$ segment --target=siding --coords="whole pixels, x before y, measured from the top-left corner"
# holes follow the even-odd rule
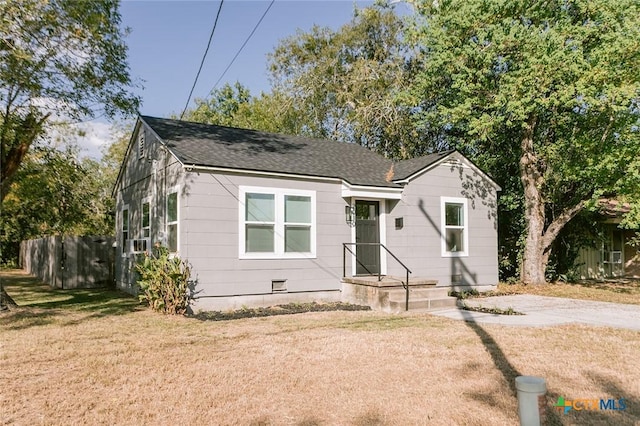
[[[166,199],[167,193],[178,185],[183,195],[188,188],[184,185],[182,167],[178,161],[162,147],[153,134],[140,122],[140,127],[134,134],[130,143],[130,148],[124,161],[118,186],[115,191],[116,203],[116,225],[115,230],[116,240],[115,279],[117,287],[132,293],[136,292],[135,282],[136,278],[133,268],[135,260],[135,255],[128,253],[123,256],[122,251],[123,244],[122,237],[122,209],[127,205],[129,210],[129,239],[142,239],[142,203],[146,198],[150,203],[150,245],[159,242],[166,244],[166,225],[165,221]],[[138,159],[138,131],[145,131],[145,158]]]
[[[338,181],[249,176],[238,173],[223,173],[185,170],[172,156],[162,149],[151,133],[147,131],[145,139],[147,157],[141,160],[137,159],[137,134],[133,139],[116,194],[117,200],[116,231],[118,248],[116,255],[116,279],[118,287],[135,294],[135,274],[131,268],[135,259],[133,254],[122,255],[122,209],[126,204],[129,208],[130,238],[141,238],[141,205],[144,198],[151,197],[151,244],[158,242],[166,243],[166,196],[172,188],[179,186],[179,256],[191,263],[198,307],[220,306],[221,297],[238,296],[263,296],[266,304],[272,299],[272,280],[286,280],[287,295],[340,294],[343,258],[342,243],[352,241],[353,229],[345,223],[344,207],[352,201],[342,198],[342,185]],[[498,278],[497,255],[496,192],[493,186],[470,168],[441,165],[412,180],[406,187],[399,201],[382,201],[385,221],[386,246],[412,269],[414,277],[437,279],[440,285],[451,285],[451,275],[462,275],[464,285],[496,285]],[[316,257],[296,259],[239,259],[239,189],[244,186],[315,191],[316,211]],[[440,237],[440,196],[465,197],[468,201],[469,256],[461,258],[442,257]],[[386,257],[389,275],[403,275],[404,271],[391,257]],[[395,230],[395,217],[404,217],[403,229]],[[347,273],[351,272],[350,257],[347,258]]]
[[[190,172],[185,177],[187,191],[183,196],[181,206],[181,256],[191,263],[196,276],[198,297],[264,294],[272,294],[272,280],[286,279],[287,292],[336,291],[341,289],[340,279],[342,275],[342,243],[350,240],[350,229],[344,220],[344,207],[346,203],[341,196],[341,184],[337,182],[323,182],[247,176],[230,174],[200,173]],[[309,190],[316,191],[316,257],[299,259],[239,259],[239,186]]]
[[[388,218],[386,222],[387,247],[397,255],[413,272],[412,276],[439,280],[437,284],[443,286],[452,285],[452,275],[461,275],[463,285],[481,286],[498,284],[497,212],[497,194],[492,184],[468,167],[441,164],[409,182],[403,192],[402,199],[397,202],[387,201]],[[443,257],[441,250],[441,197],[467,198],[468,207],[468,257]],[[388,258],[388,274],[393,275],[401,275],[405,272],[393,259]],[[402,216],[404,224],[403,229],[395,230],[395,220]]]

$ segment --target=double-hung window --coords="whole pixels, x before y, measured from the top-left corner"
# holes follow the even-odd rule
[[[166,204],[166,222],[167,242],[167,246],[170,253],[176,253],[178,250],[179,235],[178,218],[178,190],[168,193]]]
[[[147,251],[150,247],[150,203],[148,199],[143,201],[141,205],[140,218],[140,238],[138,239],[132,240],[132,251],[135,253],[139,253]]]
[[[459,198],[441,197],[441,212],[442,224],[441,228],[442,240],[442,255],[446,257],[460,257],[468,255],[468,217],[467,200],[464,198]]]
[[[253,187],[240,187],[240,222],[240,258],[290,258],[315,257],[315,191],[311,191]]]
[[[144,201],[142,204],[141,228],[142,232],[142,238],[147,239],[150,237],[150,205],[149,201]]]
[[[122,252],[123,255],[128,252],[129,240],[129,210],[127,205],[122,210],[122,225],[121,230]]]

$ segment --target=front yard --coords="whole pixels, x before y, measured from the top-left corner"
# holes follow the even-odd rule
[[[638,383],[640,334],[627,330],[574,326],[539,329],[480,325],[415,313],[392,315],[367,311],[337,311],[223,321],[205,321],[184,317],[166,317],[138,307],[134,299],[96,291],[51,291],[21,273],[2,271],[1,276],[8,292],[21,307],[0,314],[1,403],[3,424],[127,424],[352,425],[409,425],[414,424],[513,425],[518,423],[514,378],[519,374],[545,377],[549,390],[547,402],[549,424],[637,424],[640,420],[640,387]],[[552,407],[559,399],[625,398],[625,411],[573,411],[563,415]]]

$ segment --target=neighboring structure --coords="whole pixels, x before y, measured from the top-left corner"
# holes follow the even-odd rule
[[[600,225],[600,231],[603,237],[597,246],[581,248],[575,263],[580,279],[596,279],[601,280],[609,278],[640,278],[640,247],[636,247],[630,243],[638,237],[640,230],[632,230],[618,228],[624,215],[630,211],[630,207],[615,200],[607,199],[600,202],[600,211],[602,218]]]
[[[356,144],[271,134],[256,131],[139,116],[114,191],[117,204],[116,221],[117,240],[116,285],[129,292],[136,292],[133,264],[137,256],[159,242],[193,265],[196,301],[194,309],[224,309],[247,305],[269,305],[289,301],[350,299],[343,292],[343,267],[347,276],[366,275],[405,276],[405,270],[385,247],[412,271],[411,280],[426,278],[436,280],[439,287],[490,289],[498,282],[497,217],[497,185],[457,150],[394,162]]]

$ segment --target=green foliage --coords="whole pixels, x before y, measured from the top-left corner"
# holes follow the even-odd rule
[[[315,137],[329,138],[361,144],[391,158],[407,158],[437,149],[439,141],[430,125],[415,127],[411,120],[413,110],[401,93],[411,87],[413,75],[420,65],[413,59],[412,48],[404,40],[404,21],[388,6],[379,5],[356,10],[351,21],[335,31],[328,28],[314,27],[308,32],[300,32],[282,41],[270,56],[270,67],[276,89],[292,98],[296,110],[301,112],[305,124],[304,130]]]
[[[81,158],[79,149],[72,141],[74,134],[68,129],[58,132],[63,141],[53,141],[51,145],[38,145],[27,154],[20,169],[14,178],[0,212],[0,261],[8,264],[17,262],[20,241],[51,235],[112,235],[114,227],[114,201],[111,194],[129,139],[125,124],[116,124],[112,132],[116,138],[113,142],[103,147],[103,159],[99,162],[87,157]]]
[[[237,82],[233,86],[226,84],[220,89],[213,90],[208,99],[197,99],[195,108],[187,110],[183,118],[184,120],[231,127],[246,128],[268,132],[296,135],[305,134],[304,125],[304,117],[296,108],[292,99],[277,90],[267,94],[263,93],[258,97],[252,96],[248,88]]]
[[[493,176],[504,189],[500,207],[510,210],[508,217],[501,216],[501,234],[512,242],[504,245],[512,247],[534,222],[540,223],[541,233],[528,234],[523,246],[530,255],[537,251],[537,258],[522,259],[543,266],[561,229],[583,208],[595,209],[598,198],[604,195],[626,195],[634,200],[640,199],[640,76],[640,6],[636,0],[585,0],[538,2],[503,0],[415,1],[417,14],[408,36],[421,51],[423,66],[409,92],[420,117],[418,124],[445,123],[448,132],[461,146],[462,150]],[[516,260],[512,254],[508,261],[512,266]],[[532,236],[540,236],[540,241],[531,240]]]
[[[139,295],[140,301],[148,303],[153,310],[167,314],[185,314],[190,303],[189,282],[192,267],[185,261],[176,256],[170,255],[167,247],[156,246],[151,253],[147,253],[136,263],[135,268],[140,276],[138,283],[141,293]]]
[[[460,300],[461,300],[478,297],[480,294],[477,289],[472,288],[472,289],[467,290],[455,291],[449,291],[448,295],[454,297],[455,297]]]
[[[43,135],[52,116],[74,119],[94,117],[102,110],[106,116],[112,117],[119,113],[134,113],[139,105],[139,98],[130,94],[128,89],[132,84],[126,59],[127,48],[124,42],[124,34],[120,27],[119,2],[114,0],[79,1],[71,0],[22,0],[0,2],[0,116],[1,174],[0,178],[1,200],[8,194],[10,184],[33,142]]]
[[[113,233],[114,219],[112,214],[113,204],[110,194],[112,184],[101,164],[89,158],[80,158],[76,147],[71,146],[61,149],[45,146],[31,149],[17,174],[3,203],[0,215],[0,244],[2,262],[17,262],[18,249],[20,241],[50,235],[109,235]]]

